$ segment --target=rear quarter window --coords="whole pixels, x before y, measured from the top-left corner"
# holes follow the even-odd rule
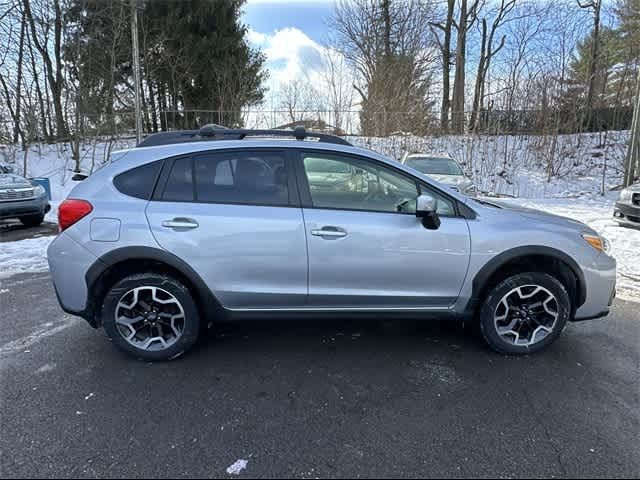
[[[150,199],[162,165],[162,161],[158,161],[137,167],[117,175],[114,179],[114,185],[118,191],[129,196],[146,200]]]

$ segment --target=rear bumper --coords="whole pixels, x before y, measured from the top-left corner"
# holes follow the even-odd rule
[[[87,318],[88,292],[85,276],[88,269],[96,262],[97,258],[85,248],[79,244],[63,231],[49,246],[47,255],[56,295],[63,310],[70,314],[82,317],[91,323],[93,319]]]
[[[10,201],[4,201],[0,202],[0,219],[8,219],[31,215],[44,215],[49,211],[50,207],[46,195],[44,196],[28,200]]]

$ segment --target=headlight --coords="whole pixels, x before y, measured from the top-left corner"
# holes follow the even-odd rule
[[[591,234],[587,233],[583,233],[582,236],[584,240],[588,243],[595,249],[601,252],[608,253],[610,250],[610,242],[605,238],[598,235]]]
[[[629,189],[624,189],[620,192],[619,197],[619,201],[623,201],[622,202],[626,201],[630,201],[632,197],[632,191]]]
[[[36,185],[34,188],[34,195],[38,197],[43,196],[46,192],[45,188],[44,187],[40,185]]]

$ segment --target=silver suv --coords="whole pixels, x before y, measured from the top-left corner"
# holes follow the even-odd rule
[[[560,336],[566,322],[606,316],[615,294],[616,265],[603,238],[580,222],[531,210],[508,208],[466,197],[423,176],[420,172],[373,152],[354,147],[340,138],[302,131],[212,130],[152,136],[76,186],[59,210],[60,234],[49,247],[48,258],[58,296],[64,311],[84,317],[93,327],[103,327],[119,348],[146,360],[172,359],[194,345],[203,326],[217,319],[235,319],[260,316],[307,318],[311,316],[440,317],[478,322],[488,344],[500,353],[527,354],[546,347]]]

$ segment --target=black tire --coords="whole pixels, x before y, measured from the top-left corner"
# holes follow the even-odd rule
[[[32,215],[21,217],[19,219],[24,226],[29,227],[36,227],[42,224],[44,220],[44,214],[35,214],[37,215]]]
[[[555,341],[561,334],[571,314],[572,308],[570,296],[565,287],[559,280],[549,274],[537,272],[527,272],[513,275],[500,282],[488,292],[480,311],[480,329],[485,340],[492,349],[501,354],[514,355],[523,355],[535,353],[545,348]],[[556,300],[554,306],[557,306],[557,318],[549,333],[539,341],[530,345],[516,345],[508,341],[498,333],[494,319],[498,307],[504,296],[516,288],[533,285],[542,287],[552,294]]]
[[[197,306],[190,292],[180,281],[168,275],[153,273],[142,273],[129,276],[121,280],[111,287],[104,297],[101,313],[102,325],[114,344],[123,351],[139,359],[147,361],[159,361],[172,360],[180,356],[191,348],[197,341],[200,330],[200,320]],[[115,316],[117,306],[123,296],[133,289],[144,286],[161,288],[177,299],[184,311],[184,324],[181,336],[173,344],[162,350],[145,350],[132,345],[120,332],[117,325]]]

